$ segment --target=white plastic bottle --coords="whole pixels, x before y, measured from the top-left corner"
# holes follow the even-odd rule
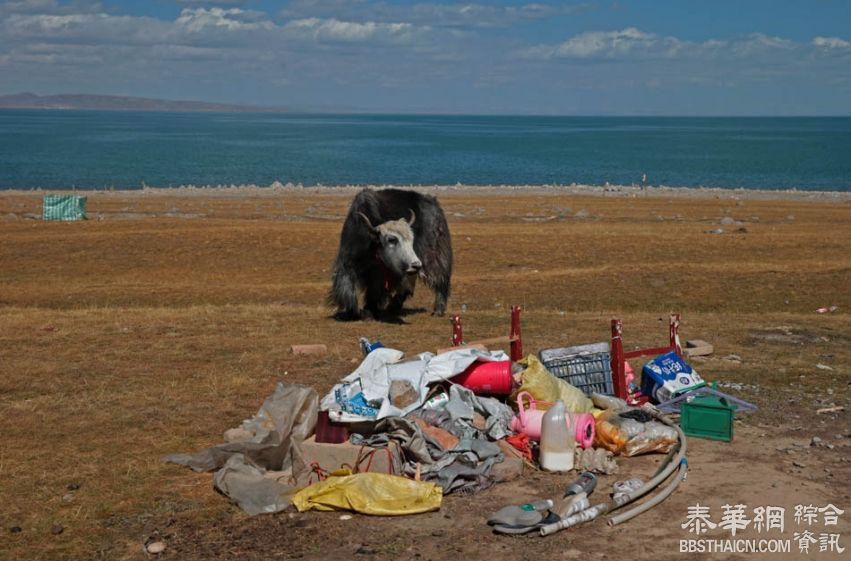
[[[575,430],[573,419],[566,410],[563,401],[558,400],[544,415],[542,420],[539,461],[542,469],[549,471],[563,472],[572,470],[574,466]]]

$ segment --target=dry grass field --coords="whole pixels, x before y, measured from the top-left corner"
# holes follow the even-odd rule
[[[608,340],[610,318],[623,319],[625,348],[663,344],[670,312],[682,313],[682,337],[713,342],[716,354],[692,365],[707,379],[742,385],[726,390],[761,407],[737,423],[733,444],[689,439],[691,474],[673,497],[649,513],[615,529],[597,523],[548,538],[495,536],[484,523],[485,514],[514,500],[556,495],[571,477],[536,473],[470,497],[447,496],[439,513],[390,519],[359,516],[345,522],[331,512],[248,517],[212,489],[211,476],[161,462],[163,453],[196,451],[221,441],[222,432],[252,415],[279,380],[310,385],[322,394],[357,364],[359,335],[411,353],[447,346],[452,332],[448,319],[429,316],[432,294],[420,285],[403,324],[333,321],[324,300],[342,221],[354,190],[342,189],[235,189],[88,193],[88,222],[58,223],[40,221],[41,193],[0,191],[0,559],[144,559],[143,543],[152,536],[167,543],[162,559],[556,559],[620,558],[628,550],[639,558],[678,559],[677,541],[691,536],[680,528],[688,505],[742,502],[752,507],[779,503],[788,509],[785,538],[792,538],[791,510],[798,503],[833,504],[848,510],[851,475],[851,198],[756,197],[744,192],[606,192],[596,195],[548,189],[450,189],[437,192],[450,223],[456,261],[450,312],[462,314],[467,339],[508,334],[510,304],[521,304],[524,350]],[[622,476],[653,474],[658,456],[620,460]],[[290,344],[326,343],[328,355],[300,357],[289,354]],[[851,548],[851,512],[839,524],[843,545]],[[844,405],[845,411],[817,415],[817,408]],[[834,313],[815,313],[823,306],[838,306]],[[823,446],[808,446],[813,435],[823,439]]]

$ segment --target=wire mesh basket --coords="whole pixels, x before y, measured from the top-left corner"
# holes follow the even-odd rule
[[[542,363],[551,374],[582,390],[587,396],[596,393],[607,395],[613,395],[614,391],[609,342],[598,343],[578,346],[546,349],[539,352],[539,356]]]

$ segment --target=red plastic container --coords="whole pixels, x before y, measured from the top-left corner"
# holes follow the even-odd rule
[[[463,372],[452,378],[452,382],[460,384],[476,393],[499,395],[509,395],[515,386],[511,370],[511,361],[476,361]]]

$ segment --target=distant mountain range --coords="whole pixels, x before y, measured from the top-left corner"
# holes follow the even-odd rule
[[[138,97],[76,94],[46,95],[42,96],[31,93],[23,93],[11,95],[0,96],[0,109],[71,109],[125,111],[203,112],[279,112],[284,110],[278,108],[214,103],[197,101],[188,101],[168,100]]]

